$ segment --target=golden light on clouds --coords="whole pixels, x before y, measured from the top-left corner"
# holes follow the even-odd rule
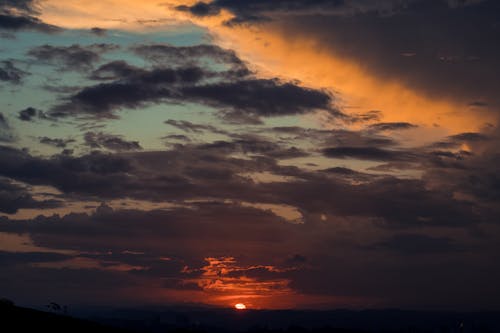
[[[112,0],[92,1],[64,0],[66,1],[54,0],[47,0],[42,3],[41,9],[42,9],[41,19],[49,23],[67,28],[84,29],[88,29],[93,27],[136,30],[142,29],[149,25],[160,25],[165,26],[178,24],[172,10],[163,1],[153,0],[145,0],[141,1],[131,0]]]
[[[395,79],[391,80],[379,78],[366,70],[362,64],[332,54],[331,50],[325,50],[320,41],[298,37],[298,34],[285,34],[281,29],[270,26],[260,29],[255,27],[241,26],[228,27],[221,24],[232,15],[223,9],[218,16],[195,18],[174,9],[179,4],[190,5],[197,1],[169,1],[147,0],[143,1],[127,0],[123,1],[113,0],[83,2],[75,0],[62,1],[48,0],[43,3],[42,19],[49,23],[69,28],[87,28],[96,27],[135,30],[167,29],[191,22],[207,29],[213,37],[215,42],[224,47],[233,49],[263,76],[297,80],[308,86],[316,88],[326,88],[335,93],[337,106],[344,112],[359,114],[375,110],[381,111],[383,122],[410,122],[424,127],[418,136],[431,140],[454,133],[473,131],[477,131],[487,123],[496,124],[495,116],[484,113],[479,114],[459,101],[442,98],[429,97],[410,88]],[[319,117],[317,121],[326,128],[339,125]]]
[[[265,75],[282,77],[286,79],[299,80],[304,85],[316,88],[325,88],[335,92],[337,105],[346,113],[364,113],[374,110],[381,111],[383,122],[409,122],[437,129],[433,131],[435,136],[472,131],[477,131],[487,123],[496,123],[496,118],[491,114],[482,113],[472,110],[460,100],[430,97],[411,89],[395,79],[391,80],[379,78],[369,72],[360,64],[348,59],[338,57],[323,48],[318,41],[287,35],[268,29],[253,29],[241,27],[228,28],[223,26],[211,27],[216,36],[216,41],[225,47],[237,50],[243,58],[249,60]]]

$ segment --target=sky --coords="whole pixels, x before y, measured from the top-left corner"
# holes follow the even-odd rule
[[[500,2],[493,0],[207,0],[201,2],[186,0],[0,0],[0,295],[21,304],[35,306],[53,301],[63,304],[103,306],[196,305],[231,307],[240,302],[253,309],[347,309],[388,308],[431,310],[500,310],[500,131],[498,127],[500,112]]]

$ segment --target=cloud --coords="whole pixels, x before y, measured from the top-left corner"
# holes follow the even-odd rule
[[[0,174],[10,178],[22,181],[34,185],[49,185],[59,188],[68,193],[92,193],[107,196],[103,193],[106,192],[110,195],[117,190],[115,186],[122,182],[130,184],[126,173],[131,167],[128,160],[117,156],[112,156],[100,153],[94,153],[80,157],[74,157],[63,155],[57,155],[52,158],[46,159],[34,157],[23,151],[8,147],[2,146],[0,149]],[[102,191],[108,186],[108,190]]]
[[[34,30],[46,33],[52,33],[60,31],[58,27],[44,23],[37,18],[29,16],[21,16],[9,15],[4,13],[0,15],[0,29],[5,30],[17,31],[20,30]]]
[[[102,53],[109,52],[117,49],[119,46],[112,44],[95,44],[84,46],[74,44],[70,46],[53,46],[46,44],[31,49],[28,53],[28,55],[36,59],[38,63],[47,63],[57,65],[62,70],[89,70],[96,62],[100,61]]]
[[[167,44],[145,44],[132,47],[133,51],[147,60],[161,66],[171,66],[175,64],[179,66],[191,66],[194,64],[200,65],[207,64],[207,60],[217,63],[229,65],[234,76],[244,76],[250,74],[245,62],[241,60],[233,50],[225,49],[215,45],[204,44],[189,46],[174,46]]]
[[[35,185],[50,185],[67,194],[103,198],[129,198],[144,200],[178,202],[202,197],[217,200],[232,200],[268,204],[288,205],[308,214],[332,214],[336,216],[356,216],[381,218],[386,224],[409,227],[416,224],[456,226],[472,226],[480,221],[491,222],[491,214],[478,214],[474,202],[465,203],[450,195],[458,190],[449,190],[448,186],[456,186],[451,177],[441,177],[437,183],[451,181],[438,187],[431,175],[423,180],[350,173],[344,176],[335,169],[331,172],[321,170],[317,172],[302,170],[295,167],[278,165],[279,159],[305,156],[303,151],[249,137],[227,142],[223,141],[197,145],[176,145],[173,149],[162,152],[137,152],[122,154],[105,154],[96,152],[78,157],[59,155],[49,158],[37,158],[21,151],[5,147],[0,150],[0,175]],[[244,175],[267,173],[282,177],[281,181],[255,182]],[[381,158],[379,150],[367,151],[354,150],[365,158]],[[435,165],[434,169],[449,172],[448,167]],[[481,187],[485,191],[493,185],[477,185],[477,192]],[[398,158],[384,152],[383,159]],[[240,159],[232,155],[236,152],[246,155]],[[455,166],[453,173],[460,172]]]
[[[394,150],[388,150],[375,147],[355,147],[343,146],[339,147],[326,148],[321,151],[326,157],[333,158],[337,158],[344,159],[348,158],[366,160],[381,161],[410,160],[413,155],[407,152],[402,152]]]
[[[53,208],[60,207],[62,203],[58,200],[44,200],[40,201],[33,198],[28,189],[22,187],[4,178],[0,178],[0,212],[10,214],[14,214],[20,209],[24,208],[37,209]]]
[[[137,67],[130,65],[122,60],[117,60],[102,65],[98,68],[92,72],[91,79],[98,80],[112,80],[128,78],[145,74],[146,71]]]
[[[95,35],[101,37],[106,36],[107,32],[107,30],[102,28],[96,27],[94,27],[90,29],[90,32]]]
[[[419,126],[410,123],[404,122],[395,122],[391,123],[377,123],[369,125],[368,128],[372,130],[379,131],[386,131],[403,130],[416,128]]]
[[[70,256],[58,253],[36,252],[23,252],[21,253],[0,251],[0,264],[6,267],[12,265],[28,264],[44,262],[55,262],[64,260],[70,258]]]
[[[449,252],[464,251],[464,247],[456,243],[454,240],[447,237],[435,237],[419,234],[398,234],[382,242],[370,246],[369,248],[386,250],[408,255],[423,254],[436,254]]]
[[[157,103],[171,99],[175,100],[179,98],[176,94],[177,90],[180,86],[192,84],[202,79],[207,73],[199,67],[188,67],[175,69],[167,68],[156,68],[149,71],[144,71],[134,72],[130,77],[108,83],[104,83],[84,88],[69,98],[69,102],[54,107],[50,113],[54,116],[72,115],[70,114],[78,115],[78,113],[89,114],[99,117],[110,118],[115,117],[114,111],[123,107],[132,108],[137,108],[152,103]],[[112,70],[116,71],[116,67]]]
[[[40,143],[56,147],[57,148],[66,148],[68,144],[73,143],[77,140],[71,139],[51,138],[45,136],[43,137],[39,137],[39,141]]]
[[[114,151],[128,151],[141,150],[142,148],[138,141],[128,141],[124,139],[120,136],[109,134],[101,132],[86,132],[84,135],[85,144],[91,148],[103,148]]]
[[[206,131],[219,134],[223,134],[227,135],[229,132],[216,128],[215,126],[202,124],[196,124],[189,121],[183,120],[178,120],[170,119],[164,122],[164,123],[177,128],[185,132],[196,133],[202,133]]]
[[[3,60],[5,61],[0,61],[0,81],[9,82],[13,84],[19,84],[23,81],[22,80],[28,73],[18,68],[14,65],[13,61],[9,60]]]
[[[41,110],[39,110],[32,107],[28,107],[28,108],[22,110],[18,112],[18,119],[19,119],[23,121],[33,121],[35,117],[39,119],[51,119]]]
[[[200,102],[220,107],[229,107],[233,109],[245,111],[250,114],[261,116],[274,116],[300,114],[308,112],[318,109],[331,110],[332,97],[326,92],[300,87],[291,83],[283,83],[277,80],[269,79],[253,79],[230,82],[226,82],[189,87],[183,88],[183,93],[186,97],[191,98]]]
[[[102,65],[92,73],[91,79],[111,81],[83,88],[52,109],[50,115],[57,116],[85,114],[106,118],[116,117],[115,112],[122,108],[137,108],[154,103],[162,103],[195,102],[221,109],[220,116],[235,122],[260,122],[259,117],[302,114],[320,109],[328,111],[334,116],[346,117],[332,106],[333,96],[325,91],[306,88],[290,82],[283,82],[277,79],[260,79],[249,77],[241,77],[239,68],[244,65],[234,54],[225,50],[205,45],[178,48],[164,45],[143,46],[136,51],[159,62],[172,57],[179,57],[187,62],[178,67],[156,67],[145,69],[132,66],[122,61],[115,61]],[[228,64],[234,69],[218,71],[205,69],[193,63],[205,56]]]
[[[460,142],[466,141],[467,142],[483,141],[487,141],[491,139],[491,138],[484,134],[480,133],[470,132],[466,132],[468,133],[462,133],[450,136],[449,138],[451,141]]]
[[[14,31],[23,30],[33,30],[46,33],[52,33],[60,31],[58,27],[45,23],[36,17],[39,13],[35,1],[31,0],[5,0],[0,3],[0,30]]]
[[[235,16],[225,23],[231,25],[235,24],[260,22],[270,20],[280,15],[314,13],[325,13],[339,15],[344,15],[376,10],[389,10],[397,7],[398,1],[388,0],[370,1],[356,0],[347,2],[340,0],[317,0],[311,1],[299,0],[259,1],[246,2],[235,0],[215,0],[211,2],[197,2],[190,6],[184,5],[177,6],[176,9],[180,11],[188,12],[193,15],[200,17],[218,15],[222,9],[228,10]]]
[[[500,106],[500,100],[492,87],[498,86],[499,82],[489,69],[499,67],[500,49],[495,42],[497,35],[495,24],[499,18],[499,4],[494,1],[483,1],[473,6],[451,8],[443,1],[436,1],[431,4],[425,1],[407,1],[400,10],[394,11],[389,15],[374,15],[370,13],[348,16],[307,13],[282,19],[277,15],[271,16],[277,20],[265,28],[287,35],[294,34],[299,38],[315,41],[319,49],[337,58],[348,59],[353,62],[362,65],[365,75],[370,75],[385,81],[392,80],[433,99],[447,99],[466,105],[473,101],[479,100],[489,105]],[[439,31],[439,34],[431,34],[431,38],[423,38],[429,35],[428,31]],[[413,57],[405,57],[400,54],[409,52],[414,53]],[[481,41],[476,40],[478,34],[482,36]],[[383,1],[372,1],[376,5]],[[494,108],[490,107],[490,112],[494,112]]]
[[[220,12],[220,8],[210,3],[200,2],[198,2],[191,6],[183,5],[181,5],[176,7],[177,10],[191,13],[193,15],[201,17],[208,16],[218,15]]]
[[[376,299],[384,305],[416,302],[420,304],[439,304],[443,295],[461,291],[461,297],[470,298],[472,294],[479,292],[486,295],[495,289],[496,276],[491,276],[491,270],[473,269],[491,267],[492,255],[481,256],[482,251],[464,253],[450,235],[437,237],[430,234],[420,237],[411,232],[401,233],[401,241],[391,241],[400,237],[382,231],[370,222],[358,224],[354,218],[343,226],[342,220],[334,220],[338,223],[313,223],[298,225],[284,223],[269,212],[229,203],[215,202],[192,202],[190,207],[147,211],[102,209],[91,214],[70,214],[63,217],[53,216],[15,222],[0,221],[0,230],[5,233],[29,233],[34,244],[49,249],[63,249],[81,253],[78,257],[91,259],[93,266],[59,266],[59,258],[49,259],[43,274],[61,278],[61,274],[72,280],[72,285],[62,284],[54,295],[72,294],[75,282],[84,290],[107,290],[106,294],[93,300],[99,302],[104,297],[123,294],[121,282],[128,281],[149,286],[154,295],[160,293],[168,300],[172,300],[172,289],[204,290],[205,302],[215,302],[218,296],[250,293],[255,301],[274,292],[295,297],[312,297],[319,294],[326,297],[370,300]],[[143,268],[132,270],[115,271],[116,284],[112,284],[100,274],[105,274],[107,265]],[[468,277],[468,288],[464,289],[462,284],[449,284],[448,278],[457,274]],[[408,286],[419,284],[427,296],[421,301]],[[6,269],[1,272],[6,277],[3,286],[19,274]],[[70,275],[71,270],[86,277],[95,276],[86,282]],[[27,269],[25,258],[12,258],[18,262],[18,269]],[[40,265],[27,270],[40,276]],[[363,274],[376,277],[368,286]],[[141,302],[142,293],[126,296]],[[401,254],[413,256],[411,261],[398,259]],[[383,255],[367,256],[367,251]],[[408,238],[410,245],[400,245]],[[397,284],[404,277],[405,286]],[[360,247],[361,240],[370,245]],[[482,240],[490,247],[491,241]],[[132,284],[125,284],[129,291]],[[488,286],[484,290],[477,285]]]
[[[11,128],[8,123],[6,117],[0,111],[0,142],[10,142],[14,141],[14,135]]]

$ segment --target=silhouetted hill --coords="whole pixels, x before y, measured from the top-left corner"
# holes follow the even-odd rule
[[[117,328],[82,319],[73,318],[68,316],[62,315],[14,306],[14,304],[4,300],[0,304],[0,332],[4,333],[15,332],[28,332],[69,333],[90,333],[131,333],[132,331],[121,328]]]
[[[139,332],[146,333],[376,333],[425,333],[485,333],[500,332],[500,314],[493,312],[463,313],[453,312],[435,312],[388,310],[375,310],[353,311],[349,310],[315,311],[285,310],[278,311],[264,310],[255,310],[237,311],[229,309],[185,307],[162,307],[131,309],[89,308],[85,311],[78,311],[71,314],[87,319],[80,319],[68,316],[14,306],[12,302],[0,301],[0,332],[45,332],[56,333],[60,332],[125,333]]]
[[[232,309],[184,307],[148,307],[140,309],[121,309],[109,310],[102,309],[97,312],[87,314],[88,318],[110,325],[138,329],[145,329],[150,332],[170,332],[178,330],[187,330],[192,332],[219,333],[311,333],[354,332],[406,332],[417,333],[421,332],[444,333],[481,333],[500,332],[500,312],[477,312],[467,313],[455,312],[388,310],[342,310],[320,311],[292,310],[251,310],[239,311]]]

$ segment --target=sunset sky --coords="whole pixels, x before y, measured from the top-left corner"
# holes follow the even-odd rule
[[[500,69],[500,0],[203,0],[0,0],[0,295],[25,305],[39,305],[54,301],[70,305],[128,306],[151,305],[203,305],[231,307],[240,302],[252,309],[314,308],[390,308],[440,310],[500,310]]]

